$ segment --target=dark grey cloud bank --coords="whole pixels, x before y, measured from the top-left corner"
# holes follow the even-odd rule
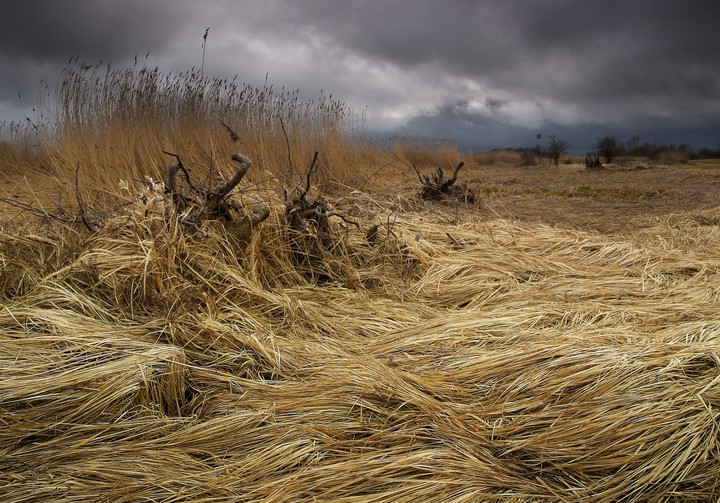
[[[615,133],[621,140],[638,133],[642,140],[717,146],[720,136],[720,2],[692,0],[575,1],[477,0],[324,0],[208,1],[172,0],[106,2],[85,0],[28,0],[3,4],[0,20],[0,121],[21,119],[17,94],[22,94],[25,112],[34,105],[40,79],[53,83],[70,57],[77,56],[88,62],[111,61],[117,67],[131,63],[135,55],[150,53],[149,64],[171,72],[200,66],[203,30],[210,27],[204,73],[261,84],[268,73],[271,82],[312,95],[324,88],[356,109],[366,107],[366,130],[371,133],[450,138],[481,149],[534,144],[536,132],[560,135],[579,151],[589,148],[597,137]]]

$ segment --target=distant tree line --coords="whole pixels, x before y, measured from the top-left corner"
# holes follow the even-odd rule
[[[532,148],[519,148],[495,149],[496,150],[505,150],[517,152],[521,155],[524,165],[529,165],[542,164],[544,159],[548,159],[548,163],[555,166],[559,165],[560,158],[568,152],[569,144],[565,141],[560,139],[555,135],[550,135],[547,146],[543,147],[540,143]]]
[[[635,156],[657,161],[666,158],[682,161],[694,159],[720,159],[720,142],[717,149],[704,147],[696,151],[692,145],[684,143],[675,144],[640,142],[640,135],[634,135],[625,142],[621,142],[613,135],[598,138],[593,147],[594,151],[587,153],[586,160],[590,159],[599,166],[601,157],[606,163],[611,163],[617,158],[623,156]],[[561,156],[567,153],[569,147],[568,143],[560,139],[555,135],[550,135],[547,146],[538,145],[533,147],[514,148],[506,149],[520,153],[526,165],[542,164],[543,159],[548,159],[549,164],[558,165]]]
[[[717,149],[711,149],[705,146],[696,152],[691,144],[683,143],[679,144],[653,143],[648,142],[640,143],[640,135],[635,135],[623,143],[618,141],[615,136],[607,136],[598,139],[594,146],[596,153],[603,157],[607,163],[612,162],[617,156],[636,156],[645,157],[652,160],[657,160],[670,153],[671,157],[688,159],[703,159],[720,158],[720,143]]]

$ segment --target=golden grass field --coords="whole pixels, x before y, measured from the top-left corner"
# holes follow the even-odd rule
[[[92,132],[66,121],[61,137],[30,151],[7,147],[0,154],[0,350],[0,500],[11,502],[78,501],[450,501],[719,501],[720,488],[720,162],[668,165],[635,158],[593,173],[578,165],[519,167],[511,152],[467,157],[449,148],[418,152],[408,148],[383,149],[341,138],[326,123],[313,138],[297,136],[315,116],[264,125],[231,123],[243,142],[231,142],[218,122],[202,122],[191,134],[168,122],[143,122],[141,128],[102,122]],[[272,212],[240,251],[217,221],[186,225],[158,181],[171,161],[162,148],[181,154],[196,180],[231,175],[230,151],[246,153],[254,163],[232,199],[247,208],[262,200]],[[332,209],[360,223],[361,229],[332,218],[333,244],[321,253],[322,282],[312,278],[292,258],[282,191],[300,183],[314,150],[320,151],[320,167],[309,194],[323,194]],[[421,201],[414,162],[422,173],[452,166],[465,159],[458,183],[474,200]],[[93,225],[91,232],[78,219],[80,203]],[[371,225],[378,225],[374,240],[365,235]]]

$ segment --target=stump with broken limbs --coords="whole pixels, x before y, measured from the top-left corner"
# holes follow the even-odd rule
[[[419,194],[422,199],[431,200],[437,200],[452,194],[452,188],[457,180],[458,173],[464,165],[464,162],[460,162],[454,171],[451,178],[446,179],[442,168],[438,167],[435,173],[431,176],[420,174],[416,166],[412,164],[422,184],[422,187]]]
[[[177,154],[165,151],[164,153],[175,157],[177,161],[168,167],[166,190],[171,196],[177,210],[183,212],[182,222],[189,225],[196,226],[203,220],[218,220],[222,223],[226,232],[240,252],[243,251],[250,242],[255,227],[268,218],[270,211],[266,204],[261,203],[248,210],[230,200],[229,196],[245,176],[252,162],[247,156],[237,153],[232,154],[231,159],[240,164],[231,178],[214,190],[208,190],[195,186],[192,182],[188,171]],[[191,194],[187,195],[178,188],[177,175],[180,170],[183,174]]]
[[[293,259],[297,265],[306,272],[308,276],[316,280],[323,280],[330,279],[325,258],[342,247],[342,243],[333,234],[330,222],[330,217],[335,217],[360,229],[359,223],[349,219],[339,212],[331,210],[325,198],[321,195],[311,201],[308,196],[311,186],[311,176],[317,172],[317,164],[318,152],[315,152],[313,159],[305,175],[305,187],[297,187],[295,196],[288,202],[288,196],[286,191],[285,219],[290,235],[290,243]]]

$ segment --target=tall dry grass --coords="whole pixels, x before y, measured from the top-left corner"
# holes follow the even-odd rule
[[[453,169],[462,159],[462,155],[459,151],[456,143],[448,140],[417,139],[411,138],[394,138],[391,144],[391,151],[395,158],[409,166],[414,165],[418,168],[432,168]]]
[[[21,175],[29,171],[35,171],[41,169],[40,163],[34,162],[35,158],[33,144],[34,136],[32,126],[28,124],[23,124],[16,122],[0,122],[0,170],[5,177]]]
[[[324,188],[362,182],[359,165],[372,162],[376,154],[362,139],[362,119],[338,99],[321,92],[316,98],[302,99],[298,90],[277,89],[270,83],[259,86],[239,83],[237,79],[206,78],[195,70],[179,73],[165,73],[137,62],[128,69],[115,69],[110,65],[88,65],[74,60],[65,68],[57,92],[42,96],[37,108],[42,111],[37,119],[21,133],[35,145],[27,162],[40,165],[73,188],[76,166],[80,165],[82,188],[89,200],[98,202],[117,193],[118,183],[147,178],[163,179],[168,165],[175,160],[162,152],[171,151],[180,155],[197,182],[227,173],[230,152],[240,151],[254,160],[255,167],[248,175],[248,181],[275,189],[291,188],[301,182],[315,151],[320,153],[315,182]],[[19,127],[6,125],[6,138]],[[238,136],[233,142],[225,124]]]

